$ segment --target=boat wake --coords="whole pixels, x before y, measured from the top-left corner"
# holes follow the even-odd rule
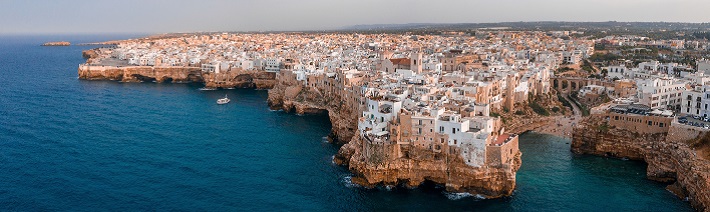
[[[199,88],[200,91],[211,91],[218,90],[216,88]]]

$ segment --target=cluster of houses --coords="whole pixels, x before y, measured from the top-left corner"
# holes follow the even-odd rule
[[[675,39],[663,40],[655,40],[645,37],[634,35],[612,35],[597,39],[594,42],[608,46],[617,47],[626,47],[649,48],[665,49],[676,50],[710,50],[710,42],[703,40],[693,40],[691,41]]]
[[[618,96],[616,97],[635,99],[637,103],[648,106],[652,109],[666,110],[670,110],[685,114],[693,115],[708,116],[708,113],[702,113],[699,109],[703,107],[688,103],[688,96],[701,96],[697,93],[702,90],[710,80],[710,61],[706,60],[698,60],[695,68],[690,66],[676,63],[662,63],[655,61],[638,63],[637,67],[630,68],[624,64],[605,67],[608,71],[608,77],[618,81],[631,81],[636,83],[637,92],[627,95]]]
[[[500,118],[492,117],[490,111],[504,108],[512,110],[515,104],[527,101],[529,96],[548,94],[551,88],[550,77],[560,64],[577,64],[594,53],[594,41],[580,39],[564,39],[541,32],[480,31],[471,36],[459,34],[429,35],[394,34],[313,34],[295,33],[273,34],[216,34],[131,40],[118,44],[115,48],[103,49],[95,63],[119,61],[136,66],[188,66],[201,67],[203,72],[226,72],[236,70],[255,70],[281,73],[304,86],[317,90],[325,95],[336,95],[347,100],[344,105],[357,113],[359,134],[372,144],[407,146],[392,154],[404,157],[409,153],[403,150],[413,147],[437,153],[449,153],[462,155],[466,164],[474,167],[509,164],[518,153],[517,135],[506,133]]]
[[[345,106],[357,111],[359,134],[371,143],[415,147],[430,151],[460,154],[468,165],[478,167],[493,164],[507,164],[517,153],[517,135],[506,133],[499,118],[491,117],[491,111],[502,109],[512,110],[516,103],[526,102],[529,96],[548,94],[552,88],[551,78],[560,65],[574,65],[593,54],[595,41],[582,39],[563,39],[545,32],[479,31],[472,35],[350,34],[317,34],[295,33],[271,34],[232,34],[224,33],[125,41],[113,48],[104,49],[96,63],[113,60],[124,61],[129,65],[142,66],[200,66],[204,72],[226,72],[236,70],[254,70],[270,72],[279,72],[306,87],[318,90],[325,94],[337,95],[346,99]],[[676,63],[645,62],[631,68],[629,64],[620,64],[607,67],[609,79],[618,81],[611,86],[587,85],[580,88],[580,96],[612,94],[608,90],[617,90],[612,97],[647,106],[652,110],[668,110],[700,116],[709,116],[710,92],[710,61],[700,60],[696,68]],[[618,44],[633,42],[638,38],[614,38]],[[409,152],[395,152],[402,157]],[[627,88],[636,89],[630,93]]]

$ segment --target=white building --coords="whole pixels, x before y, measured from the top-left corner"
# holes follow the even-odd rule
[[[266,63],[265,70],[268,72],[279,72],[281,67],[281,63],[282,63],[281,59],[275,58],[268,58],[266,59]]]
[[[645,79],[637,81],[637,86],[638,88],[637,93],[640,103],[648,106],[652,109],[681,109],[682,92],[685,91],[685,81],[669,78],[657,78],[653,79]]]
[[[700,72],[704,73],[706,76],[710,76],[710,60],[698,60],[697,63],[697,71]]]
[[[703,117],[708,117],[710,112],[709,108],[710,100],[710,88],[707,86],[696,86],[695,89],[691,90],[684,91],[682,94],[683,98],[682,101],[683,101],[680,113],[691,115],[695,115]]]
[[[623,79],[627,77],[629,73],[629,71],[627,67],[622,65],[617,65],[619,66],[612,66],[606,67],[607,71],[608,75],[607,73],[608,78],[615,79],[613,78]]]

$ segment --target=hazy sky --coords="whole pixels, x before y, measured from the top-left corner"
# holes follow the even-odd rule
[[[361,24],[425,23],[479,23],[519,21],[638,21],[703,22],[710,22],[710,0],[439,0],[193,0],[4,0],[0,0],[0,34],[73,33],[147,33],[170,32],[280,30],[302,30],[335,29],[345,26]]]

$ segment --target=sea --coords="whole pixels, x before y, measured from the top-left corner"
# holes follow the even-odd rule
[[[267,90],[242,89],[205,91],[197,84],[122,83],[113,81],[89,81],[77,79],[77,66],[84,62],[81,52],[97,46],[40,47],[43,42],[69,40],[72,44],[138,37],[142,35],[0,35],[0,211],[694,211],[688,204],[664,189],[668,185],[645,179],[646,163],[572,154],[569,139],[531,132],[520,136],[520,148],[523,153],[523,164],[517,175],[517,186],[512,196],[498,199],[484,199],[467,193],[446,193],[441,186],[428,183],[414,189],[385,187],[372,189],[361,188],[350,181],[352,174],[344,167],[335,165],[331,160],[341,146],[329,143],[325,137],[331,128],[328,118],[322,115],[303,116],[270,110],[267,106]],[[218,105],[214,102],[226,94],[233,100],[228,105]]]

